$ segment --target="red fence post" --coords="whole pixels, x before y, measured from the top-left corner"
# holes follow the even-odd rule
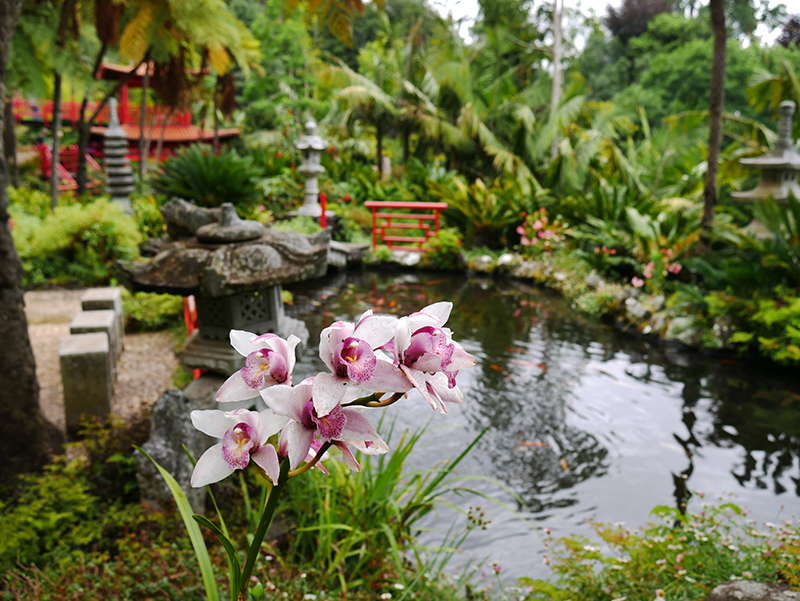
[[[323,229],[327,229],[327,217],[326,213],[327,197],[327,193],[320,193],[319,197],[320,201],[321,209],[322,211],[320,219],[320,225]]]

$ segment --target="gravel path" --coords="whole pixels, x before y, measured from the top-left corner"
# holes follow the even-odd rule
[[[83,290],[28,291],[25,295],[26,312],[40,387],[40,403],[44,416],[63,430],[65,426],[64,404],[58,351],[61,338],[69,334],[69,325],[74,316],[81,310],[80,301]],[[168,334],[164,333],[127,334],[124,339],[125,348],[118,366],[118,375],[112,407],[113,413],[125,417],[130,417],[145,407],[151,406],[164,391],[172,387],[172,375],[179,365]]]

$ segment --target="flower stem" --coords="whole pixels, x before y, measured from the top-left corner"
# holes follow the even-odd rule
[[[332,446],[332,442],[324,442],[316,453],[312,460],[306,463],[302,466],[294,470],[288,472],[287,478],[290,478],[301,474],[309,470],[317,464],[327,450]]]
[[[239,598],[242,599],[246,598],[246,592],[249,585],[256,558],[258,556],[263,540],[272,521],[277,505],[278,500],[283,488],[288,479],[289,465],[288,459],[282,462],[278,482],[274,484],[268,495],[267,500],[256,531],[249,549],[240,582]]]
[[[359,398],[347,403],[342,404],[342,407],[359,406],[369,406],[369,403],[378,402],[380,398],[383,393],[377,392],[372,394]]]
[[[405,393],[397,392],[391,396],[386,399],[382,400],[378,400],[365,403],[365,406],[373,408],[386,407],[396,402],[403,397]]]

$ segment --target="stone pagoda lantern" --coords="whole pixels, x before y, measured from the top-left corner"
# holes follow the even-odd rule
[[[301,152],[301,163],[297,170],[306,178],[304,196],[304,203],[294,214],[303,216],[318,217],[322,216],[322,209],[319,203],[319,194],[318,177],[326,170],[321,165],[321,153],[327,146],[327,142],[317,135],[317,123],[312,119],[305,124],[305,135],[301,136],[295,143],[295,147]]]
[[[119,202],[128,213],[132,213],[129,196],[134,190],[134,181],[132,169],[126,155],[128,151],[128,144],[127,135],[120,125],[117,110],[117,101],[114,97],[109,100],[110,112],[109,124],[104,134],[104,148],[105,168],[107,176],[107,190],[113,201]]]
[[[322,277],[327,272],[327,251],[330,235],[326,230],[311,236],[268,228],[257,222],[240,220],[233,205],[227,203],[218,209],[203,209],[181,199],[173,199],[161,208],[171,240],[163,243],[154,257],[146,261],[120,261],[116,266],[122,283],[133,291],[159,292],[196,297],[198,328],[192,333],[180,354],[180,360],[186,368],[201,369],[228,376],[242,367],[244,360],[229,344],[230,329],[239,329],[259,334],[274,332],[285,338],[294,333],[305,343],[309,334],[303,322],[284,315],[280,284]]]
[[[757,187],[751,190],[742,192],[734,192],[732,196],[734,200],[747,202],[772,197],[778,202],[785,202],[790,192],[800,201],[800,184],[798,184],[798,172],[800,172],[800,155],[795,151],[791,137],[793,116],[797,105],[791,101],[785,101],[779,107],[780,117],[778,131],[778,138],[772,149],[761,157],[741,159],[740,164],[745,167],[762,172],[761,181]]]

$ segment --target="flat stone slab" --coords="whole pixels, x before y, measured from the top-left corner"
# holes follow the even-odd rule
[[[103,332],[107,335],[113,361],[112,365],[116,365],[121,355],[121,349],[120,338],[118,332],[118,320],[117,313],[113,310],[94,310],[90,311],[81,311],[74,317],[70,324],[70,334],[81,334]]]
[[[67,431],[71,436],[77,432],[83,415],[88,414],[103,417],[110,413],[113,394],[113,378],[111,366],[111,358],[108,337],[104,332],[68,335],[62,339],[59,346],[59,356],[64,394],[64,405]]]
[[[84,311],[113,310],[117,314],[117,319],[120,351],[124,346],[124,315],[121,288],[115,287],[105,287],[101,288],[94,288],[86,290],[81,296],[81,306]]]

